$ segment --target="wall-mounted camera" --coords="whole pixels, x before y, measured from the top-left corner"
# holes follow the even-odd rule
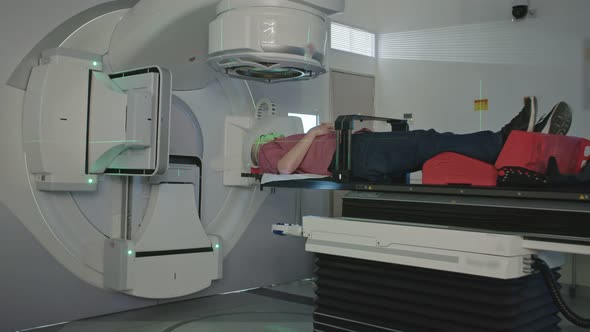
[[[522,20],[526,18],[528,16],[533,16],[535,11],[530,9],[530,0],[512,0],[512,15],[514,20]]]

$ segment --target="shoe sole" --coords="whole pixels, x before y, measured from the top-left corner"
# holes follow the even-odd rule
[[[529,120],[529,124],[527,130],[527,132],[533,132],[536,122],[537,99],[536,97],[529,97],[530,100],[531,98],[531,112]]]
[[[549,120],[543,129],[542,133],[548,134],[559,135],[567,135],[571,127],[572,121],[572,115],[571,110],[565,102],[561,102],[554,106],[551,112],[551,116]]]

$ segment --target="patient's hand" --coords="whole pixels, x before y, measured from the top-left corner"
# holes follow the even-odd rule
[[[322,123],[322,124],[316,127],[313,128],[308,132],[316,136],[326,135],[331,133],[335,131],[334,126],[333,124],[329,123]]]

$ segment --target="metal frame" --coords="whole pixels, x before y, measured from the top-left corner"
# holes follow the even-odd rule
[[[388,123],[391,127],[392,131],[409,131],[408,121],[404,120],[358,115],[347,115],[338,117],[335,122],[336,136],[336,140],[337,146],[334,159],[333,180],[339,182],[350,183],[352,180],[352,164],[351,160],[352,148],[352,135],[354,131],[354,122],[357,121],[363,122],[368,121],[380,121]]]
[[[344,190],[365,192],[400,193],[424,195],[429,195],[433,194],[447,196],[474,197],[484,197],[514,199],[533,199],[559,202],[568,201],[586,203],[590,203],[590,187],[588,191],[576,190],[568,191],[564,190],[544,191],[538,189],[514,188],[478,187],[452,186],[418,185],[395,184],[387,185],[358,182],[342,182],[336,181],[332,178],[327,178],[323,179],[316,179],[278,182],[268,183],[261,185],[261,190],[265,187],[274,188],[292,188],[322,190]],[[243,176],[261,178],[260,175],[243,174]]]

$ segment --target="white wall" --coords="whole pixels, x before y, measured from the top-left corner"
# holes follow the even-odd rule
[[[377,23],[377,30],[382,33],[404,31],[409,31],[440,27],[444,27],[456,25],[494,21],[511,18],[510,8],[511,4],[511,0],[444,0],[440,1],[432,0],[377,0],[377,15],[374,19]]]
[[[374,18],[378,17],[377,8],[378,0],[347,0],[345,12],[332,17],[333,21],[375,33],[379,30],[379,22]],[[368,75],[375,75],[376,71],[376,59],[369,57],[357,55],[330,49],[329,56],[329,64],[330,68]]]
[[[585,125],[590,118],[590,112],[584,112],[582,86],[583,40],[590,37],[590,24],[587,19],[590,12],[590,3],[583,0],[568,0],[564,1],[532,0],[539,17],[514,24],[510,19],[511,1],[506,0],[379,0],[380,33],[376,106],[378,114],[386,116],[399,116],[404,113],[415,113],[415,128],[434,128],[444,131],[468,132],[483,129],[497,130],[522,108],[522,96],[538,95],[541,111],[546,112],[561,99],[567,101],[575,112],[575,120],[571,134],[590,136],[590,129]],[[490,99],[490,111],[481,115],[473,111],[473,101],[481,97]]]
[[[562,100],[567,101],[574,111],[574,122],[570,134],[590,138],[590,109],[584,107],[584,100],[590,93],[583,84],[584,40],[590,40],[590,2],[586,0],[530,0],[539,17],[516,23],[511,22],[511,0],[378,0],[378,30],[381,34],[378,53],[376,106],[378,115],[389,117],[400,117],[404,113],[414,113],[414,129],[430,128],[461,133],[483,130],[497,130],[522,108],[522,97],[535,94],[539,99],[541,113],[548,112],[555,103]],[[579,257],[578,283],[590,286],[590,258]],[[474,112],[474,99],[489,98],[490,110],[481,114]],[[570,281],[570,266],[565,266],[563,281]]]
[[[345,12],[332,17],[333,21],[369,31],[374,33],[379,30],[379,22],[374,18],[378,17],[377,12],[377,6],[378,0],[347,0]],[[370,75],[375,75],[376,71],[376,59],[369,57],[357,55],[330,49],[329,56],[329,64],[330,68],[335,69]]]

